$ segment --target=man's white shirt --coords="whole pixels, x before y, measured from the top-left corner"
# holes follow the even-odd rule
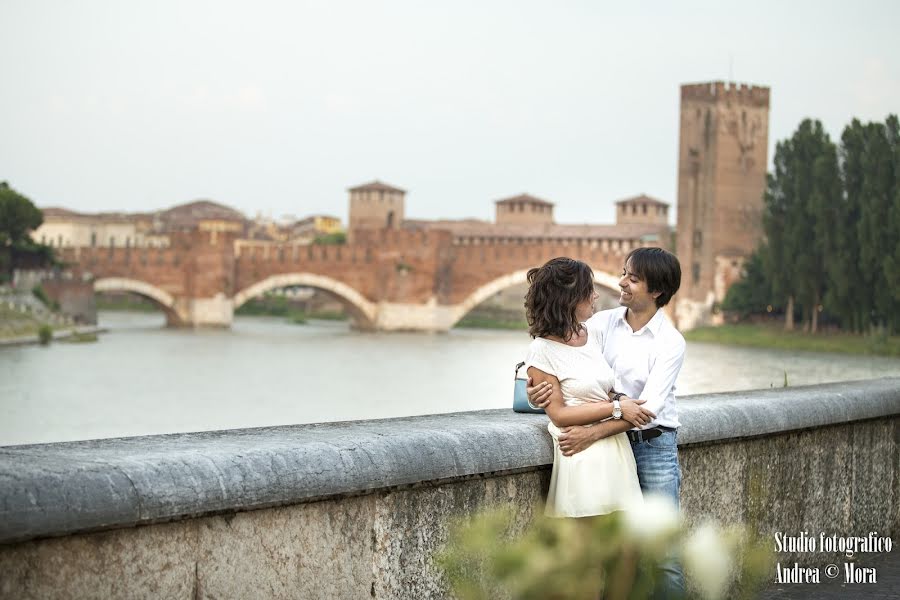
[[[676,428],[680,426],[675,401],[675,382],[683,363],[686,345],[683,337],[660,309],[643,328],[634,332],[625,319],[626,307],[597,312],[590,320],[597,330],[604,332],[603,351],[605,357],[615,374],[615,390],[633,398],[647,400],[642,406],[658,416],[645,427],[662,426]]]

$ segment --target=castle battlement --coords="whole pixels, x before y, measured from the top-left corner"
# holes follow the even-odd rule
[[[770,88],[765,86],[756,86],[748,84],[718,81],[703,83],[681,85],[681,101],[690,100],[713,103],[724,101],[734,102],[740,104],[746,104],[761,107],[769,107]]]

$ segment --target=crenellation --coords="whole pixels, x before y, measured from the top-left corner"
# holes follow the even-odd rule
[[[770,97],[770,87],[741,83],[735,83],[720,81],[697,84],[689,84],[681,86],[681,102],[689,101],[715,104],[723,101],[768,108]]]

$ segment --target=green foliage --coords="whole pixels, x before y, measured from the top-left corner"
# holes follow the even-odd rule
[[[29,232],[40,226],[43,221],[42,213],[28,198],[12,189],[7,182],[0,182],[0,247],[27,239]]]
[[[781,328],[767,325],[741,324],[697,328],[684,333],[684,337],[689,341],[767,348],[776,348],[784,350],[874,355],[900,356],[900,336],[890,336],[885,332],[875,333],[863,336],[846,332],[828,331],[817,334],[805,333],[801,331],[785,332]]]
[[[319,235],[313,241],[314,244],[331,245],[338,245],[346,243],[346,233],[342,232],[335,232],[335,233]]]
[[[884,329],[893,334],[900,332],[900,122],[894,114],[881,123],[864,124],[855,119],[842,132],[840,148],[833,144],[818,121],[804,120],[791,137],[776,144],[773,172],[768,175],[763,220],[765,243],[747,263],[745,281],[731,287],[722,307],[741,315],[760,314],[771,304],[776,309],[793,305],[814,333],[820,316],[848,330],[859,333]],[[787,311],[785,317],[792,320],[794,311]]]
[[[309,311],[302,309],[298,303],[283,295],[274,293],[268,293],[260,297],[251,299],[236,310],[234,315],[245,316],[274,316],[287,318],[290,323],[297,324],[305,324],[310,319],[333,320],[347,320],[346,314],[333,311]]]
[[[50,308],[51,302],[45,291],[41,285],[37,285],[32,288],[32,295],[45,305]]]
[[[80,332],[73,329],[70,335],[61,340],[67,343],[93,343],[98,341],[98,335],[95,333]]]
[[[43,223],[43,214],[28,198],[11,188],[7,182],[0,182],[0,279],[7,281],[13,269],[21,265],[31,268],[41,268],[57,264],[52,248],[32,241],[29,234]]]
[[[724,311],[738,313],[742,318],[754,314],[765,314],[769,306],[773,305],[774,295],[772,291],[772,284],[766,276],[763,255],[767,249],[763,247],[754,252],[744,264],[743,278],[732,285],[728,291],[721,307]]]
[[[579,519],[538,518],[522,533],[515,533],[514,516],[511,511],[495,510],[458,523],[452,531],[447,549],[438,557],[438,562],[451,585],[454,596],[463,600],[483,600],[499,598],[534,599],[586,599],[633,600],[650,598],[659,583],[659,565],[673,556],[681,556],[695,592],[705,598],[720,598],[728,591],[734,597],[749,598],[771,574],[772,555],[768,544],[741,529],[721,530],[708,526],[691,533],[679,526],[675,517],[668,526],[657,521],[660,527],[635,527],[624,513]],[[654,522],[653,515],[642,514],[637,520]],[[718,564],[710,565],[711,551],[717,555]]]
[[[469,314],[462,318],[454,327],[459,328],[490,329],[513,330],[528,331],[528,323],[524,319],[498,318],[485,315],[477,315]]]
[[[45,345],[49,344],[53,337],[53,331],[51,326],[47,324],[44,324],[39,327],[38,332],[38,336],[41,344]]]
[[[152,301],[142,296],[136,294],[112,292],[114,293],[100,293],[96,294],[95,305],[97,310],[106,311],[156,312],[160,310],[158,306]]]

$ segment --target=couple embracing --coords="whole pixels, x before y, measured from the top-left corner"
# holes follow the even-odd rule
[[[547,426],[554,441],[554,462],[546,508],[547,515],[559,517],[587,517],[622,510],[641,510],[642,492],[666,496],[678,506],[681,476],[677,455],[676,433],[679,425],[673,388],[684,359],[685,341],[662,311],[680,286],[681,271],[677,257],[660,248],[637,248],[627,256],[620,280],[620,307],[594,314],[593,304],[596,299],[592,271],[584,262],[559,257],[528,273],[529,288],[525,304],[532,341],[526,361],[530,380],[529,401],[545,409],[551,423]],[[684,579],[679,565],[673,561],[663,566],[664,597],[681,597],[684,593]]]

